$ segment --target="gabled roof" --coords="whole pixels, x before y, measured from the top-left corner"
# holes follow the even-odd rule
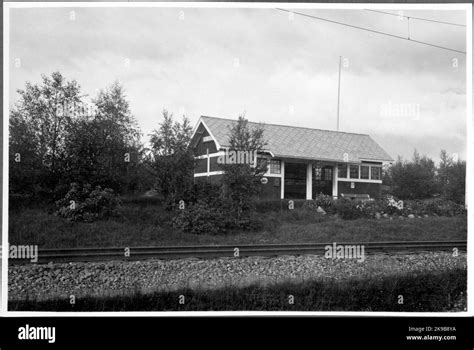
[[[268,144],[266,148],[274,157],[302,159],[358,162],[365,161],[383,161],[390,162],[394,160],[368,135],[289,126],[270,124],[262,124],[250,122],[248,124],[251,128],[259,125],[263,125],[264,131],[263,136]],[[229,128],[236,124],[238,120],[202,116],[200,120],[208,130],[211,135],[217,143],[217,147],[227,147],[229,144],[229,136],[230,132]],[[346,153],[348,158],[344,159]]]

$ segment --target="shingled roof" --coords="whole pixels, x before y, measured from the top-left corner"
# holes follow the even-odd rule
[[[394,161],[369,135],[307,128],[272,124],[263,124],[248,122],[250,128],[260,125],[265,129],[263,135],[268,144],[265,148],[276,157],[315,160],[342,161],[356,162],[367,161]],[[201,119],[221,148],[229,146],[229,128],[236,124],[237,120],[228,119],[205,116],[202,116]],[[348,159],[344,160],[344,154],[347,154]]]

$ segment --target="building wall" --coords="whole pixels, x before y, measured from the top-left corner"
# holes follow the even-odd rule
[[[195,183],[199,183],[208,182],[212,184],[221,184],[223,175],[212,175],[208,176],[204,176],[196,177],[194,179]]]
[[[351,188],[351,182],[345,181],[338,181],[338,197],[340,197],[341,193],[348,194],[369,194],[370,197],[376,199],[381,199],[381,183],[372,183],[358,182],[354,182],[355,188]]]
[[[211,172],[215,171],[219,171],[223,170],[221,165],[218,162],[218,158],[220,157],[210,157],[210,170]]]
[[[194,155],[197,156],[206,155],[207,153],[207,149],[209,149],[209,154],[218,152],[214,141],[203,142],[203,138],[207,136],[209,136],[209,134],[205,128],[201,123],[196,132],[198,134],[202,132],[202,134],[199,139],[194,149]]]
[[[203,173],[207,172],[207,159],[195,159],[195,168],[194,172],[197,173]]]
[[[267,177],[268,181],[266,184],[261,184],[259,199],[264,200],[273,200],[280,199],[281,191],[281,179],[276,177]],[[194,178],[195,183],[201,183],[208,182],[214,184],[221,184],[223,180],[223,175],[212,175],[208,176],[202,176]]]
[[[369,194],[370,198],[381,199],[381,183],[374,183],[354,182],[355,188],[351,189],[350,182],[342,181],[338,181],[338,196],[340,198],[342,193],[347,194]],[[281,193],[281,178],[275,177],[266,177],[269,181],[265,184],[261,184],[259,199],[264,200],[269,200],[280,199]],[[203,182],[209,182],[215,184],[222,183],[223,175],[211,175],[209,176],[203,176],[194,178],[196,183]]]
[[[261,184],[261,188],[260,192],[259,199],[265,200],[269,200],[280,199],[281,195],[281,178],[277,177],[266,177],[269,181],[265,184]]]

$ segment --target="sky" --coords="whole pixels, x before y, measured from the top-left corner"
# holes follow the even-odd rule
[[[75,79],[89,99],[117,80],[123,85],[133,114],[137,119],[146,141],[150,132],[159,127],[164,108],[179,118],[184,114],[195,124],[202,115],[237,119],[243,113],[250,121],[336,130],[339,59],[341,55],[340,131],[369,134],[395,159],[399,156],[410,159],[415,149],[437,161],[441,148],[466,160],[466,55],[297,15],[292,15],[275,9],[149,8],[33,8],[29,9],[10,9],[10,106],[18,100],[17,89],[23,89],[26,81],[40,83],[41,75],[59,71],[68,79]],[[409,25],[407,19],[363,10],[300,9],[295,11],[388,33],[466,51],[466,27],[454,26],[411,19]],[[466,24],[466,14],[462,11],[401,10],[403,15]],[[400,9],[387,11],[398,14]]]

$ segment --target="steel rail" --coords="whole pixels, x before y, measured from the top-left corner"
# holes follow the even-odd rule
[[[443,251],[457,249],[461,251],[467,251],[467,242],[462,240],[455,240],[451,241],[395,241],[373,242],[346,242],[271,244],[202,245],[172,246],[109,247],[44,249],[39,249],[37,263],[85,262],[96,261],[127,260],[162,259],[203,258],[261,256],[296,255],[324,255],[327,246],[342,246],[364,246],[364,254],[404,252],[409,253],[428,251]],[[32,258],[16,259],[9,258],[11,264],[31,262]]]

